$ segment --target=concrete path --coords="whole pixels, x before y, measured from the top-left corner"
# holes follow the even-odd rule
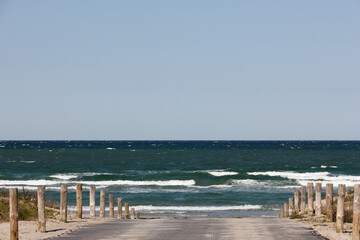
[[[246,217],[244,218],[198,218],[176,219],[169,218],[142,220],[109,220],[108,222],[89,226],[85,226],[59,237],[50,239],[78,239],[89,240],[98,239],[145,240],[214,240],[220,239],[229,240],[265,240],[270,240],[274,239],[285,240],[315,240],[324,239],[311,230],[302,227],[294,221],[282,218],[264,217]]]

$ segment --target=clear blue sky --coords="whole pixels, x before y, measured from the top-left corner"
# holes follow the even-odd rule
[[[27,140],[33,139],[70,140],[81,139],[146,140],[176,139],[191,140],[211,139],[226,140],[275,140],[282,139],[305,140],[339,140],[360,139],[360,1],[314,0],[295,1],[283,0],[213,1],[209,0],[149,1],[36,1],[0,1],[0,139]]]

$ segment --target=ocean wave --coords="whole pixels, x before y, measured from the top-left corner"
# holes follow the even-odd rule
[[[141,211],[145,213],[148,212],[155,213],[174,212],[201,212],[224,211],[236,211],[243,210],[241,211],[252,210],[259,210],[263,208],[263,206],[259,205],[252,205],[244,204],[246,205],[224,206],[164,206],[142,205],[138,205],[130,206],[131,208],[135,208],[136,211]],[[71,211],[75,212],[76,210],[76,206],[68,206],[68,210]],[[88,212],[90,211],[90,207],[88,206],[83,206],[83,210],[84,212]],[[96,206],[95,209],[98,213],[101,207],[97,206]],[[114,206],[114,211],[117,212],[117,206]],[[109,211],[109,207],[105,207],[105,211]]]
[[[31,164],[37,162],[35,161],[23,161],[25,160],[18,161],[12,160],[14,161],[6,161],[9,163],[22,163]]]
[[[233,185],[218,184],[220,185],[216,185],[202,186],[190,186],[193,188],[203,189],[214,188],[231,188],[232,186]]]
[[[112,181],[81,181],[77,182],[80,183],[90,185],[109,185],[107,186],[114,185],[128,185],[147,186],[190,186],[195,185],[195,181],[193,180],[176,180],[160,181],[162,180],[156,181],[142,181],[122,180],[116,180]]]
[[[51,175],[48,177],[55,178],[63,180],[68,180],[80,177],[84,177],[85,176],[87,177],[92,176],[109,175],[115,175],[112,173],[103,173],[89,172],[86,172],[82,173],[60,173]]]
[[[55,175],[51,175],[48,177],[55,178],[65,180],[73,179],[78,177],[78,175],[74,174],[53,174]]]
[[[330,183],[334,184],[334,187],[337,187],[338,184],[344,184],[347,186],[353,186],[360,181],[360,176],[347,175],[343,175],[339,174],[338,175],[332,174],[329,172],[308,172],[302,173],[290,171],[268,171],[266,172],[249,172],[248,175],[255,175],[276,176],[295,180],[301,185],[305,185],[310,182],[318,182],[322,184],[323,185]]]
[[[39,179],[41,180],[0,180],[0,186],[24,186],[22,185],[30,186],[34,186],[53,185],[57,185],[63,183],[62,181],[58,181]]]
[[[37,162],[35,161],[18,161],[21,163],[26,163],[29,164]]]
[[[0,180],[0,186],[24,186],[22,185],[29,186],[55,185],[64,184],[75,184],[80,183],[85,185],[104,186],[122,185],[143,186],[191,186],[195,185],[195,180],[179,180],[157,181],[137,181],[127,180],[93,181],[71,181],[65,180],[61,181],[49,180],[39,179],[41,180]]]
[[[210,170],[206,171],[206,172],[213,176],[219,177],[223,176],[227,176],[238,175],[238,172],[229,171],[221,170]]]
[[[259,205],[249,205],[245,204],[247,205],[224,206],[164,206],[142,205],[135,205],[130,207],[134,207],[136,211],[154,212],[155,211],[184,211],[182,212],[191,211],[200,211],[198,212],[207,211],[221,211],[242,210],[257,210],[262,209],[263,206]],[[68,206],[69,211],[76,211],[76,206]],[[83,206],[83,211],[88,211],[90,210],[89,206]],[[100,210],[99,206],[97,206],[95,210],[98,211]],[[114,207],[114,210],[117,211],[117,207]],[[110,210],[108,209],[110,208],[106,207],[106,211]]]
[[[172,211],[217,211],[236,210],[257,210],[262,208],[262,206],[260,205],[245,205],[225,206],[163,206],[143,205],[139,205],[137,206],[133,206],[136,210],[141,211],[165,211],[163,210]]]
[[[308,172],[302,173],[291,171],[266,171],[264,172],[249,172],[246,174],[251,175],[255,175],[255,176],[259,175],[276,176],[285,178],[298,180],[299,179],[320,179],[329,175],[331,174],[328,172]]]

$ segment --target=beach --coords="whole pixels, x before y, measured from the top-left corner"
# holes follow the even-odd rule
[[[56,220],[47,221],[47,233],[42,233],[36,232],[37,225],[36,221],[20,222],[20,239],[84,239],[88,240],[93,239],[144,239],[148,240],[163,239],[173,239],[177,240],[184,239],[224,239],[229,240],[244,239],[248,240],[265,239],[326,239],[322,237],[308,226],[288,219],[271,217],[263,217],[255,216],[251,217],[231,218],[198,217],[194,218],[169,218],[147,219],[132,220],[101,218],[91,218],[85,215],[84,219],[76,219],[74,215],[70,214],[71,216],[68,223],[62,223]],[[0,226],[0,239],[9,239],[8,223],[2,223]],[[338,235],[340,237],[328,239],[346,240],[351,239]],[[323,229],[322,233],[332,236],[329,229]]]
[[[60,204],[60,190],[63,185],[67,185],[67,208],[70,212],[68,217],[69,223],[63,223],[56,219],[47,219],[47,233],[36,233],[37,221],[19,222],[20,239],[38,239],[59,237],[97,239],[127,238],[128,234],[138,234],[128,239],[165,239],[178,233],[203,239],[240,239],[245,236],[249,239],[260,239],[264,237],[271,239],[296,239],[296,234],[309,234],[313,237],[319,238],[312,228],[330,239],[349,240],[349,227],[344,234],[336,234],[332,223],[274,218],[286,202],[294,195],[294,190],[299,190],[308,183],[321,183],[323,190],[326,184],[333,183],[336,196],[338,183],[346,184],[347,189],[351,189],[360,179],[356,168],[360,166],[357,160],[360,152],[360,143],[355,141],[110,141],[1,141],[0,146],[0,163],[4,166],[0,171],[0,188],[5,197],[9,188],[17,188],[22,196],[34,196],[38,186],[45,186],[45,198],[55,205]],[[119,198],[123,206],[127,204],[141,214],[141,220],[121,220],[109,218],[110,196],[114,199],[114,210],[117,214]],[[90,187],[95,187],[95,209],[98,217],[100,212],[100,197],[102,191],[104,197],[106,218],[90,218]],[[84,218],[78,219],[73,215],[77,209],[76,194],[78,184],[82,185],[82,206]],[[9,223],[0,223],[0,236],[9,239]],[[83,229],[93,233],[89,237]],[[284,232],[288,237],[281,236],[278,232]],[[75,237],[70,234],[80,234]]]

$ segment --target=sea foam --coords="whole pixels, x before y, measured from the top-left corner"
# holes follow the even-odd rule
[[[55,175],[51,175],[48,177],[55,178],[65,180],[73,179],[78,177],[78,175],[72,174],[53,174]]]
[[[115,180],[113,181],[79,181],[79,183],[90,185],[105,185],[109,186],[114,185],[125,185],[144,186],[190,186],[195,185],[195,181],[193,180],[178,180],[158,181],[142,181],[122,180]]]
[[[138,211],[148,212],[167,211],[196,211],[200,212],[205,211],[221,211],[242,210],[258,210],[262,209],[263,206],[259,205],[249,205],[245,205],[223,206],[164,206],[142,205],[136,205],[131,207],[133,207]],[[69,211],[76,211],[76,206],[68,206]],[[86,211],[90,211],[89,206],[83,206],[83,210]],[[98,211],[101,209],[98,207],[96,207],[96,211]],[[117,207],[114,207],[115,212],[117,209]],[[110,209],[107,206],[106,210]]]
[[[305,185],[310,182],[318,182],[323,184],[321,185],[325,185],[328,183],[333,183],[335,188],[339,184],[344,184],[347,186],[353,186],[360,181],[360,176],[345,175],[337,174],[339,175],[332,174],[329,172],[308,172],[302,173],[290,171],[266,171],[264,172],[249,172],[248,175],[257,175],[276,176],[284,178],[296,180],[300,185]]]
[[[47,180],[41,179],[39,180],[0,180],[0,186],[10,186],[8,185],[15,186],[33,186],[50,185],[69,184],[73,184],[80,183],[86,185],[106,186],[121,185],[146,186],[191,186],[195,185],[195,180],[179,180],[157,181],[134,181],[130,180],[98,181],[77,181],[61,180],[63,181],[57,180]]]
[[[221,170],[210,170],[206,171],[206,172],[213,176],[219,177],[223,176],[227,176],[238,175],[238,172],[229,171]]]

